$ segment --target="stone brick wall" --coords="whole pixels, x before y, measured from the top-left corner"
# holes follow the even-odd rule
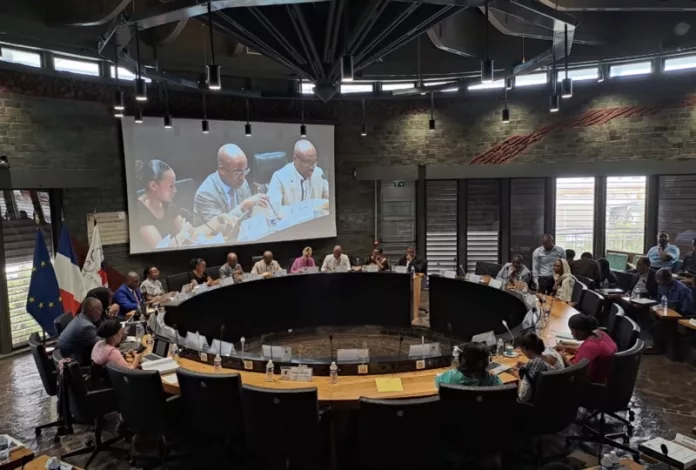
[[[368,137],[359,137],[363,113],[359,101],[305,102],[306,122],[335,124],[336,160],[337,238],[283,243],[270,245],[281,262],[298,254],[307,243],[313,246],[318,259],[340,242],[349,253],[365,257],[370,248],[374,231],[374,184],[353,180],[353,168],[371,165],[543,163],[548,162],[653,159],[680,159],[696,157],[696,100],[693,95],[693,75],[678,76],[639,77],[595,83],[577,83],[574,97],[556,114],[549,113],[546,87],[513,90],[509,95],[512,121],[506,125],[499,120],[504,98],[501,90],[474,92],[458,98],[449,96],[436,100],[437,131],[428,132],[429,98],[367,101]],[[74,236],[86,243],[86,214],[93,211],[126,210],[124,174],[118,123],[110,114],[109,106],[113,88],[105,85],[49,76],[23,74],[0,69],[0,153],[6,153],[16,167],[100,169],[105,177],[91,189],[67,189],[64,193],[64,218]],[[108,262],[122,272],[155,263],[167,274],[182,271],[194,252],[130,256],[126,245],[104,247]],[[251,119],[260,121],[299,122],[299,103],[292,100],[256,100],[251,102]],[[227,97],[209,99],[209,119],[245,120],[245,101]],[[172,94],[171,111],[175,118],[200,118],[200,96],[189,92]],[[222,264],[226,249],[208,249],[199,251],[211,265]],[[253,246],[236,248],[244,265],[265,247]],[[156,91],[152,91],[145,115],[157,116]]]

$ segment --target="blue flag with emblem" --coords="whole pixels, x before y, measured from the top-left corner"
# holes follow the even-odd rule
[[[63,307],[56,275],[46,245],[42,231],[37,230],[31,278],[26,307],[28,312],[46,332],[51,337],[57,336],[54,324],[54,320],[63,313]]]

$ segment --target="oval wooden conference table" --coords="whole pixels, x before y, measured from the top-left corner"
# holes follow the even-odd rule
[[[223,369],[223,373],[240,375],[243,383],[267,388],[284,389],[295,389],[313,387],[317,389],[320,402],[331,402],[335,405],[355,406],[361,397],[386,399],[424,397],[438,394],[434,381],[436,375],[444,372],[448,368],[440,368],[419,371],[380,375],[341,376],[339,371],[338,383],[332,384],[329,377],[314,376],[311,382],[282,381],[277,373],[272,382],[267,382],[265,373],[228,369]],[[570,305],[554,299],[548,321],[540,333],[548,346],[555,346],[557,334],[570,332],[567,325],[569,317],[579,312]],[[395,392],[378,392],[375,378],[389,378],[396,377],[401,379],[403,391]],[[180,357],[179,364],[182,368],[198,372],[214,373],[213,366]],[[163,387],[169,394],[179,394],[179,389],[176,378],[174,373],[163,376]],[[511,358],[495,356],[490,360],[503,364],[513,366],[519,361],[526,362],[526,358],[521,355],[517,358]],[[509,373],[499,375],[505,384],[518,380]],[[484,278],[482,282],[487,285],[488,279]],[[490,295],[496,295],[500,292],[490,292]],[[486,289],[493,289],[486,286],[480,286]],[[455,282],[467,282],[459,279]],[[262,283],[267,281],[254,281]]]

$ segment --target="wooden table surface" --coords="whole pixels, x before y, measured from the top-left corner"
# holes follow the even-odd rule
[[[34,458],[34,453],[29,449],[25,447],[20,447],[10,452],[10,459],[4,463],[0,463],[0,470],[11,470],[17,468],[21,468],[23,463],[30,460]]]
[[[622,467],[628,470],[645,470],[644,466],[635,462],[631,459],[623,459],[619,462],[625,467]],[[586,470],[601,470],[602,466],[594,466],[596,467],[591,467]]]
[[[680,319],[681,320],[678,320],[679,325],[680,325],[693,330],[696,330],[696,325],[692,324],[689,319]]]
[[[354,402],[362,397],[375,398],[407,398],[431,396],[437,394],[434,380],[436,375],[445,372],[447,367],[429,370],[383,375],[348,376],[339,376],[337,384],[330,384],[330,377],[314,376],[311,382],[298,382],[282,380],[276,375],[273,382],[266,382],[265,373],[226,369],[223,372],[239,374],[243,383],[267,388],[290,389],[317,387],[319,400],[326,402]],[[553,304],[549,320],[541,335],[549,347],[556,344],[555,336],[559,333],[569,333],[567,323],[569,318],[578,311],[561,301],[556,300]],[[403,387],[403,392],[377,392],[375,378],[400,377]],[[180,359],[179,364],[183,368],[199,372],[214,373],[213,366],[186,359]],[[494,356],[490,360],[513,367],[519,361],[526,362],[526,357],[511,358]],[[166,392],[173,394],[179,394],[179,384],[170,384],[165,380],[175,374],[164,375],[163,386]],[[517,380],[512,374],[504,373],[500,375],[504,383],[511,383]]]
[[[659,304],[651,308],[651,310],[657,317],[661,319],[672,320],[678,320],[683,318],[681,314],[672,309],[668,307],[666,314]]]
[[[24,470],[45,470],[46,463],[47,463],[50,457],[46,455],[40,455],[35,459],[28,463],[24,466]],[[73,466],[73,470],[83,470],[79,467]]]

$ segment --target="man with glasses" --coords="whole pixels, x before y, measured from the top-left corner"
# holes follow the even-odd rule
[[[225,144],[219,150],[217,156],[217,171],[209,175],[197,190],[194,200],[194,212],[197,225],[204,224],[216,217],[225,214],[240,218],[247,212],[251,210],[256,206],[268,207],[268,197],[261,193],[252,195],[246,177],[249,173],[247,157],[240,147],[234,144]]]
[[[329,188],[328,183],[321,168],[317,167],[317,151],[313,144],[307,140],[299,140],[295,144],[293,152],[293,162],[289,163],[274,173],[269,184],[268,196],[274,208],[283,205],[291,205],[301,201],[324,199],[329,200]]]

